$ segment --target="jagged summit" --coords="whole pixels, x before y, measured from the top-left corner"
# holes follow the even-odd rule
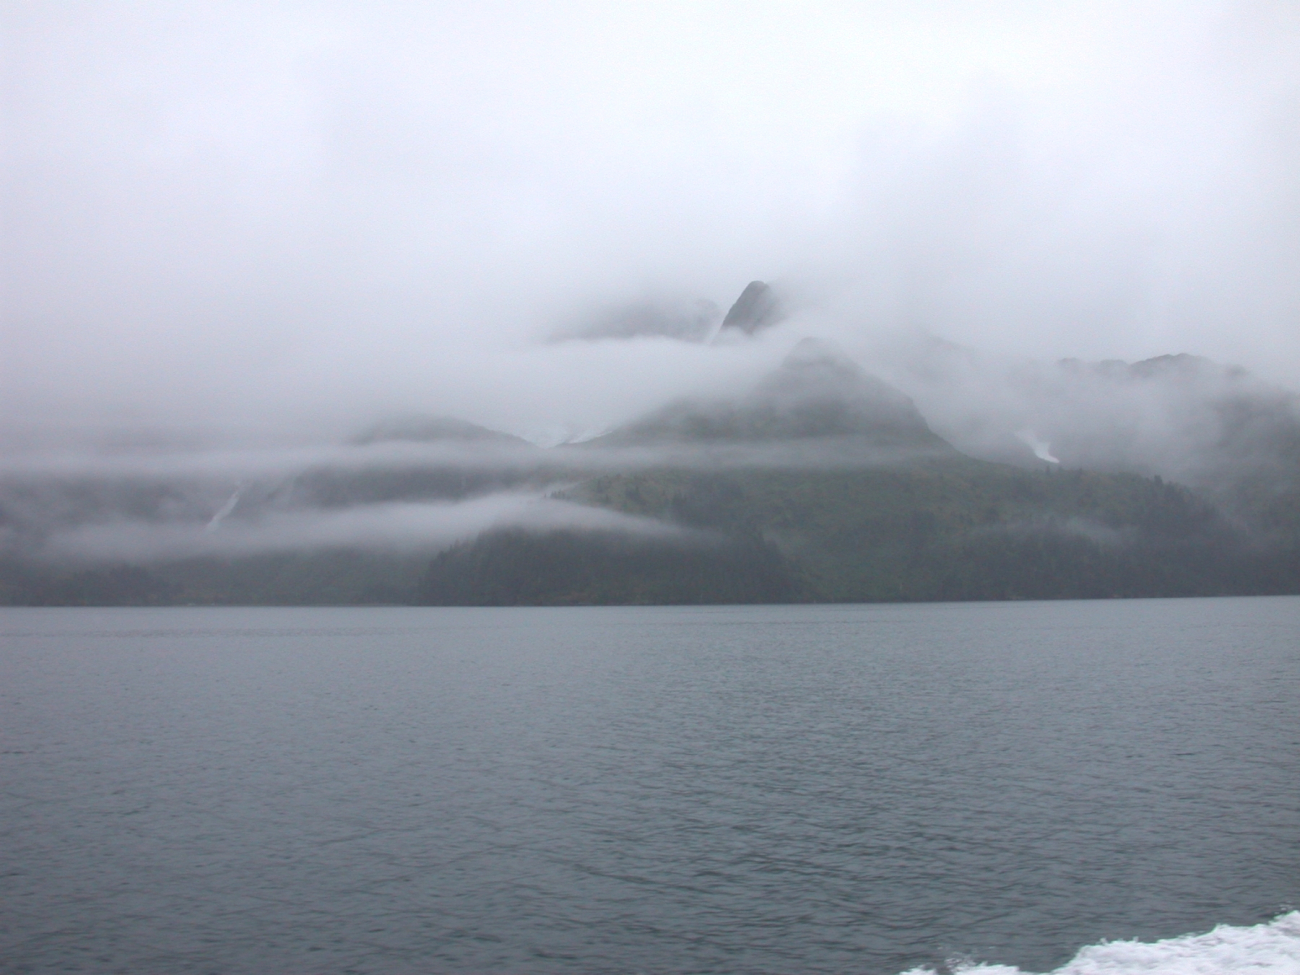
[[[847,356],[825,343],[806,338],[792,350],[780,367],[763,379],[751,392],[734,401],[682,401],[669,406],[593,442],[602,445],[646,445],[656,443],[712,442],[775,442],[821,438],[852,438],[859,446],[952,449],[932,431],[909,397],[863,370]]]
[[[703,299],[689,301],[678,298],[659,296],[596,310],[586,318],[557,329],[548,338],[553,342],[609,340],[657,336],[688,342],[706,342],[728,334],[750,336],[776,325],[788,318],[788,309],[771,286],[761,280],[749,282],[724,317],[714,301]]]
[[[756,280],[749,283],[729,310],[722,323],[722,330],[735,329],[747,335],[751,335],[777,324],[787,316],[772,288],[764,282]]]

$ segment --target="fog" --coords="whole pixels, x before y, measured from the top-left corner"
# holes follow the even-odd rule
[[[688,539],[693,533],[671,522],[631,516],[581,503],[579,487],[592,476],[670,469],[693,472],[773,470],[837,470],[895,466],[952,454],[942,443],[920,447],[873,443],[860,436],[843,435],[746,441],[592,443],[544,450],[525,443],[466,441],[348,443],[308,447],[268,446],[238,449],[72,449],[20,452],[0,461],[0,553],[45,562],[157,562],[203,556],[229,558],[280,552],[344,549],[427,554],[494,528],[520,527],[537,531],[577,529]]]
[[[1270,381],[1298,384],[1300,297],[1300,12],[1286,3],[1002,4],[398,4],[84,4],[40,1],[5,5],[3,311],[0,402],[7,446],[52,443],[74,431],[150,430],[169,437],[301,444],[337,440],[384,414],[416,412],[458,416],[546,444],[593,434],[682,396],[742,389],[772,368],[801,336],[826,335],[857,355],[915,329],[1001,357],[1133,360],[1182,351],[1242,365]],[[784,323],[748,341],[708,341],[704,324],[671,337],[611,326],[639,307],[644,321],[720,316],[755,277],[774,283],[791,311]]]
[[[223,519],[216,531],[196,531],[192,524],[125,519],[60,528],[43,540],[35,556],[50,562],[156,562],[206,556],[229,558],[288,552],[336,549],[373,550],[403,554],[431,553],[488,530],[519,527],[541,532],[559,529],[600,530],[688,541],[693,533],[659,521],[587,507],[536,494],[502,493],[458,502],[373,504],[333,510],[300,510],[271,512],[253,520]]]
[[[1158,473],[1213,490],[1250,476],[1289,483],[1300,457],[1300,91],[1300,11],[1285,3],[1095,3],[1068,10],[1032,3],[334,4],[34,3],[4,6],[0,371],[0,552],[54,562],[150,562],[348,549],[416,555],[504,526],[681,533],[668,524],[586,507],[570,488],[604,472],[895,465],[961,452],[1015,464]],[[430,416],[471,421],[444,437],[393,434]],[[813,348],[813,368],[789,356]]]

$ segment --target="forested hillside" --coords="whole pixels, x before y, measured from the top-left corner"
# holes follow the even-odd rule
[[[1134,597],[1300,592],[1300,548],[1294,541],[1260,545],[1185,488],[1155,478],[1049,470],[1037,473],[966,459],[921,462],[904,469],[703,473],[677,470],[603,476],[573,489],[585,501],[696,528],[712,549],[673,548],[624,542],[614,558],[609,540],[573,534],[492,533],[442,554],[432,565],[417,598],[430,602],[766,602],[777,589],[790,601],[884,601]],[[596,586],[566,567],[584,562],[605,567]],[[528,579],[526,591],[500,586],[500,579]],[[687,592],[660,580],[691,580]]]
[[[822,342],[804,341],[771,373],[740,396],[675,401],[589,442],[547,450],[461,421],[416,417],[384,422],[288,471],[257,458],[254,477],[221,484],[190,459],[168,476],[115,459],[99,473],[0,477],[0,603],[29,605],[308,604],[402,603],[464,605],[970,600],[1300,593],[1300,478],[1290,449],[1298,429],[1291,400],[1279,396],[1212,400],[1216,416],[1236,402],[1249,416],[1225,433],[1193,444],[1193,487],[1137,471],[1067,469],[1038,441],[1032,459],[1015,465],[966,455],[935,433],[914,401]],[[1123,372],[1123,382],[1147,382],[1169,366]]]

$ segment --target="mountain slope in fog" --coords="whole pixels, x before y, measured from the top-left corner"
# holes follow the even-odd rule
[[[1260,546],[1233,529],[1214,508],[1183,487],[1134,475],[1026,470],[955,457],[855,470],[650,471],[596,477],[573,490],[582,501],[693,527],[725,553],[748,552],[751,563],[782,579],[795,601],[900,601],[960,599],[1077,598],[1300,592],[1300,546]],[[417,599],[441,604],[451,591],[472,602],[491,602],[500,595],[497,573],[518,573],[520,564],[534,564],[545,542],[532,535],[528,542],[489,532],[476,541],[445,553],[434,563]],[[563,573],[533,581],[528,602],[639,602],[647,589],[634,571],[604,581],[598,591]],[[685,601],[752,601],[722,594],[731,579],[719,578]],[[576,541],[567,540],[564,558],[572,563]]]
[[[431,462],[427,456],[413,455],[407,463],[391,462],[381,466],[360,464],[347,468],[324,463],[295,476],[286,489],[297,505],[311,507],[338,507],[408,501],[456,501],[510,489],[532,482],[542,462],[540,449],[524,439],[454,418],[417,415],[383,420],[348,441],[354,445],[425,445],[455,448],[443,463]]]
[[[1051,363],[1000,360],[925,336],[894,354],[890,375],[914,397],[934,426],[957,447],[971,456],[1037,468],[1043,464],[1027,444],[1043,444],[1064,467],[1159,476],[1189,485],[1257,533],[1300,531],[1300,396],[1236,368],[1187,354],[1165,355],[1137,362],[1063,360]]]
[[[899,390],[868,374],[839,351],[821,342],[806,338],[788,355],[782,365],[747,394],[735,400],[689,400],[675,403],[586,444],[593,448],[684,444],[757,443],[773,444],[820,439],[844,449],[877,448],[949,451],[949,445],[933,432],[912,401]]]
[[[957,426],[955,435],[996,457],[996,430],[1006,434],[1015,464],[968,456],[934,432],[923,413],[941,387],[958,399],[975,385],[954,381],[951,361],[904,394],[824,343],[805,340],[776,369],[739,397],[678,401],[589,443],[547,450],[457,419],[411,418],[377,424],[345,444],[293,458],[244,457],[242,475],[203,455],[91,464],[78,472],[6,472],[0,480],[0,601],[11,603],[326,603],[541,604],[1075,598],[1300,592],[1300,524],[1286,504],[1296,493],[1293,402],[1232,371],[1183,356],[1138,363],[1064,364],[1018,373],[982,416],[984,441]],[[1150,418],[1158,405],[1189,437],[1163,447],[1204,480],[1193,490],[1140,466],[1156,461],[1135,446],[1159,440],[1132,417]],[[1014,437],[1029,412],[1062,464],[1024,459],[1029,449]],[[1092,456],[1102,470],[1081,471],[1078,457]]]
[[[1200,486],[1217,484],[1245,470],[1300,471],[1300,397],[1291,391],[1259,380],[1245,370],[1188,354],[1164,355],[1136,362],[1063,360],[1053,363],[997,359],[925,335],[890,353],[891,375],[920,405],[931,422],[963,452],[1018,464],[1032,458],[1017,434],[1028,429],[1048,443],[1066,466],[1162,475]]]
[[[576,501],[689,526],[713,541],[716,563],[713,575],[700,575],[698,554],[682,577],[692,579],[689,597],[672,589],[661,551],[641,563],[626,552],[616,571],[605,542],[591,539],[587,562],[611,567],[595,581],[572,568],[582,565],[583,538],[491,532],[440,555],[422,582],[417,599],[433,603],[707,601],[741,601],[723,561],[744,558],[796,600],[831,601],[1112,597],[1297,591],[1300,586],[1300,551],[1293,536],[1279,535],[1262,544],[1259,534],[1242,531],[1211,502],[1156,475],[1065,470],[1038,462],[1036,470],[963,456],[934,433],[909,398],[820,343],[805,342],[771,375],[738,401],[676,403],[590,444],[590,448],[691,443],[704,448],[739,442],[779,445],[766,463],[715,471],[667,461],[656,469],[612,473],[585,480],[566,493]],[[793,447],[808,440],[827,446],[826,464],[809,466]],[[863,463],[836,466],[830,456],[860,458]],[[1136,375],[1166,367],[1160,362],[1139,367]],[[907,453],[879,451],[906,446]],[[557,569],[543,570],[549,556]]]
[[[603,475],[574,486],[567,496],[591,504],[689,526],[712,538],[719,551],[745,552],[795,599],[845,601],[1202,595],[1300,591],[1300,539],[1288,524],[1261,534],[1258,514],[1244,528],[1236,514],[1155,473],[1126,470],[1123,440],[1100,438],[1113,449],[1099,473],[1034,461],[1034,469],[963,456],[933,432],[910,399],[820,343],[805,342],[751,393],[733,402],[679,402],[591,443],[590,447],[753,442],[783,445],[787,457],[807,459],[791,447],[811,440],[828,446],[827,464],[769,463],[723,471],[678,466]],[[548,540],[491,533],[441,555],[421,584],[421,601],[654,602],[656,571],[631,568],[605,574],[598,587],[569,571],[536,572]],[[1205,408],[1224,416],[1245,416],[1250,437],[1221,429],[1214,448],[1236,451],[1235,477],[1285,466],[1288,427],[1277,403],[1211,398]],[[1204,377],[1205,363],[1169,356],[1130,367],[1107,363],[1092,370],[1091,382],[1139,384]],[[695,581],[692,598],[670,601],[747,601],[727,592],[734,579],[718,567],[711,585]],[[579,565],[580,538],[554,538],[556,564]],[[838,469],[829,455],[881,459]],[[511,589],[499,583],[511,577],[529,578],[529,587]],[[592,543],[591,561],[607,561],[602,544]],[[1062,460],[1080,449],[1067,438]],[[913,448],[905,454],[879,452],[898,447]]]
[[[528,442],[515,436],[452,417],[413,414],[404,416],[388,418],[377,423],[351,438],[350,442],[359,445],[392,442],[413,442],[417,443],[448,442],[483,443],[527,448],[533,446]]]

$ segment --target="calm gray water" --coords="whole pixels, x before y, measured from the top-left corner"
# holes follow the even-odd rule
[[[1255,926],[1300,905],[1300,598],[951,605],[551,609],[0,609],[0,891],[0,969],[6,972],[255,973],[897,972],[962,958],[1047,972],[1101,939],[1165,940],[1220,925]]]

